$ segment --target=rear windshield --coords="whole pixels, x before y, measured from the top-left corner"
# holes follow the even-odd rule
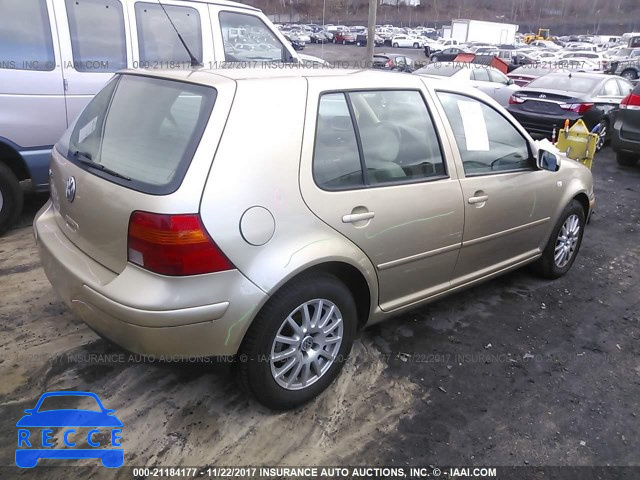
[[[530,88],[544,88],[552,90],[558,90],[582,93],[587,93],[593,90],[597,84],[602,80],[600,79],[596,79],[572,76],[569,74],[565,75],[547,75],[538,78],[531,82],[527,87]]]
[[[216,92],[214,88],[168,80],[130,75],[121,75],[115,77],[89,104],[56,147],[59,152],[78,165],[106,179],[130,188],[152,194],[168,194],[176,191],[182,181],[199,143],[215,102]]]

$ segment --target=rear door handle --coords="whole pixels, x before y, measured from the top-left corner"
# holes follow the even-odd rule
[[[487,201],[489,197],[487,196],[489,195],[482,195],[480,196],[471,197],[468,199],[468,203],[470,204],[474,204],[483,203]]]
[[[345,215],[341,218],[343,223],[354,223],[369,220],[375,217],[375,212],[364,212],[366,213],[351,214]]]

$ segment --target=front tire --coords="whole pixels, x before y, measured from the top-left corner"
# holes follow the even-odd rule
[[[639,78],[638,73],[636,70],[630,69],[624,70],[621,74],[622,77],[627,79],[628,80],[635,80]]]
[[[393,46],[395,48],[399,48],[399,44],[398,43],[394,43]]]
[[[413,46],[414,50],[415,49],[421,48],[420,47],[418,43],[414,43]]]
[[[0,235],[7,231],[15,222],[18,218],[22,211],[23,205],[23,193],[16,175],[4,164],[0,162]]]
[[[327,273],[319,273],[305,276],[281,288],[264,306],[247,332],[239,351],[239,375],[242,388],[264,405],[275,410],[289,410],[308,402],[326,389],[338,375],[351,349],[357,326],[357,312],[354,299],[347,287],[336,277]]]
[[[431,59],[432,62],[438,62],[439,59],[438,56],[433,56]]]
[[[617,163],[622,166],[627,166],[631,167],[635,166],[638,161],[638,157],[625,153],[621,152],[617,152],[616,155]]]
[[[542,257],[533,264],[534,271],[541,276],[548,279],[555,279],[564,275],[569,271],[577,256],[580,248],[583,236],[585,223],[585,213],[583,207],[575,198],[565,209],[559,219],[543,252]]]

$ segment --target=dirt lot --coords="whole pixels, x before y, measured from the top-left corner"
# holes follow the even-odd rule
[[[226,365],[137,362],[126,353],[100,339],[66,309],[53,292],[40,267],[29,223],[38,207],[47,199],[40,196],[31,197],[20,225],[0,239],[0,354],[0,424],[6,433],[0,441],[0,478],[14,478],[15,425],[25,408],[32,408],[43,391],[68,389],[94,391],[122,421],[126,465],[307,465],[311,464],[442,465],[640,465],[640,273],[640,168],[619,168],[609,148],[595,159],[597,211],[587,230],[580,255],[569,275],[549,284],[521,270],[363,332],[341,377],[322,397],[295,412],[277,415],[242,397]],[[127,478],[123,471],[94,470],[93,478]],[[46,478],[67,478],[67,473],[51,471]]]

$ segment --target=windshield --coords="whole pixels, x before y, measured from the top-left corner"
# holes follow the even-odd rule
[[[192,158],[210,116],[215,99],[215,90],[208,87],[161,79],[121,74],[109,83],[90,103],[56,147],[64,155],[71,161],[109,180],[147,193],[166,194],[177,190]]]
[[[592,91],[601,80],[592,78],[578,77],[570,75],[545,75],[534,80],[526,87],[531,88],[536,88],[554,90],[561,90],[582,93],[586,93]]]

